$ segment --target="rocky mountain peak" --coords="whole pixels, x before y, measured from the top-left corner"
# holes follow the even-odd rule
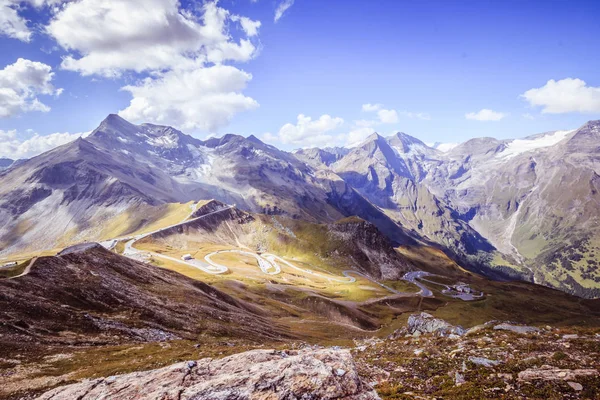
[[[567,151],[575,153],[596,153],[600,152],[600,120],[593,120],[588,122],[578,129],[569,140],[567,144]]]
[[[402,150],[402,152],[409,152],[412,148],[416,146],[420,147],[427,148],[428,146],[420,140],[414,137],[409,135],[402,132],[399,132],[394,135],[388,138],[388,140],[392,145],[396,147],[398,151]]]
[[[137,130],[137,126],[129,122],[116,114],[109,114],[92,133],[92,136],[99,132],[114,133],[116,132],[123,133],[133,132]]]
[[[412,156],[421,157],[425,156],[432,157],[436,155],[438,151],[428,146],[420,140],[414,137],[401,132],[399,132],[394,135],[387,138],[389,145],[397,152],[399,156],[404,158]]]
[[[255,143],[260,144],[264,144],[264,142],[263,142],[254,135],[251,135],[247,137],[247,140],[252,142]]]
[[[314,167],[330,166],[332,164],[336,162],[350,152],[349,149],[338,147],[323,148],[325,149],[315,148],[299,149],[293,152],[294,155],[301,160]]]
[[[208,139],[204,141],[204,146],[211,148],[215,148],[224,145],[233,143],[236,144],[242,144],[248,140],[245,138],[243,136],[229,133],[221,137],[213,137]]]
[[[461,144],[450,150],[448,154],[452,156],[459,156],[463,155],[476,156],[484,155],[492,153],[499,153],[506,149],[506,142],[490,137],[484,137],[482,138],[475,138]]]
[[[385,138],[378,133],[376,132],[374,132],[366,138],[363,142],[363,144],[366,144],[374,142],[377,143],[385,142]]]

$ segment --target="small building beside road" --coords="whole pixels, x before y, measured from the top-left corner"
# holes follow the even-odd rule
[[[4,264],[0,267],[5,268],[12,267],[17,265],[19,263],[15,262],[9,262]]]
[[[182,256],[181,259],[186,261],[194,259],[193,258],[191,254],[186,254]]]

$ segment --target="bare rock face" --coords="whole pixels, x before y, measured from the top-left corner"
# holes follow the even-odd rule
[[[350,352],[345,350],[321,349],[286,352],[267,350],[256,350],[230,356],[220,360],[206,359],[175,364],[161,369],[87,381],[54,389],[42,395],[39,400],[81,399],[80,400],[117,398],[124,399],[198,400],[205,399],[217,400],[222,399],[232,400],[253,399],[329,399],[362,400],[379,399],[378,395],[359,377]]]

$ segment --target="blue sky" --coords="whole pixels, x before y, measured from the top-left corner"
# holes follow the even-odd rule
[[[198,137],[225,133],[252,134],[285,149],[315,145],[352,144],[374,131],[387,135],[400,130],[428,142],[461,142],[473,137],[514,138],[551,130],[576,128],[588,120],[600,118],[600,1],[503,1],[229,0],[214,2],[162,0],[115,0],[84,0],[65,2],[58,0],[0,0],[0,89],[15,91],[21,102],[3,107],[0,94],[0,155],[29,156],[96,127],[108,113],[119,113],[132,121],[170,124]],[[42,83],[16,85],[16,80],[32,77],[53,76]],[[222,21],[201,19],[208,13],[223,16]],[[117,20],[102,20],[108,11],[120,15]],[[45,65],[21,63],[14,67],[19,58]],[[286,9],[275,22],[276,11]]]

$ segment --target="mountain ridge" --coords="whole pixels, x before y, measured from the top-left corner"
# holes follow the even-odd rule
[[[598,231],[595,227],[599,213],[597,204],[600,163],[596,143],[600,135],[600,121],[590,121],[575,131],[554,131],[513,140],[474,138],[445,152],[434,149],[416,138],[401,132],[385,137],[375,133],[354,148],[303,149],[292,153],[283,151],[256,138],[230,134],[201,141],[171,127],[149,124],[135,125],[112,113],[90,135],[13,166],[0,175],[0,216],[5,222],[0,225],[0,242],[7,251],[23,250],[28,242],[44,248],[96,236],[98,222],[111,219],[120,213],[139,214],[141,209],[208,198],[215,198],[253,212],[287,216],[314,222],[331,222],[347,216],[356,215],[373,223],[397,245],[434,245],[470,269],[495,278],[517,278],[534,281],[585,296],[596,294],[600,277],[593,267]],[[557,263],[547,258],[566,245],[574,260]],[[584,204],[581,213],[570,213],[575,204]],[[58,227],[71,233],[60,236]],[[569,186],[568,192],[559,190],[560,185]],[[563,232],[552,239],[550,232]]]

